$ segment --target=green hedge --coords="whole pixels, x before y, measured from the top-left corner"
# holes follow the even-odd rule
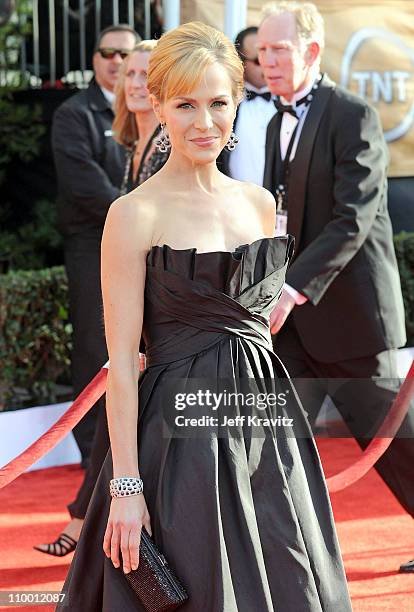
[[[68,291],[66,274],[62,266],[42,270],[11,272],[0,277],[0,410],[13,403],[13,397],[19,394],[19,388],[24,390],[28,394],[32,404],[54,401],[56,396],[55,382],[64,372],[69,373],[71,344],[71,327],[68,320],[67,295]]]
[[[16,388],[24,388],[34,400],[53,401],[55,394],[55,382],[63,374],[69,379],[71,340],[71,328],[68,319],[67,279],[63,267],[57,267],[43,270],[11,272],[0,277],[0,410],[10,403],[10,398],[16,395]],[[414,233],[401,233],[395,237],[395,245],[403,290],[409,346],[414,346]]]

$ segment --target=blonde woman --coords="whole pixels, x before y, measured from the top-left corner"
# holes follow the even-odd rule
[[[95,488],[78,547],[63,589],[70,611],[140,611],[144,610],[124,575],[137,568],[142,528],[149,532],[190,595],[181,610],[188,612],[349,612],[351,608],[331,510],[317,451],[301,407],[293,400],[287,404],[300,438],[263,421],[257,426],[223,424],[227,416],[241,424],[241,403],[228,407],[202,402],[202,393],[225,382],[228,391],[237,391],[249,384],[268,393],[289,384],[283,365],[272,350],[268,318],[280,295],[294,240],[289,236],[274,238],[275,203],[271,194],[259,186],[230,179],[218,171],[215,160],[224,146],[233,147],[236,141],[232,126],[243,89],[243,68],[232,43],[220,32],[198,22],[184,25],[162,36],[150,59],[148,87],[161,129],[160,146],[171,144],[171,154],[163,168],[134,191],[116,201],[110,208],[103,237],[102,278],[106,334],[111,363],[107,387],[107,406],[111,448]],[[178,419],[184,416],[218,418],[207,428],[188,426],[184,433]],[[138,350],[141,332],[146,342],[147,367],[138,384]],[[265,417],[276,417],[273,399],[265,408]],[[178,381],[182,393],[176,394],[170,385]],[[281,401],[277,414],[289,417]],[[159,610],[155,598],[150,609]]]
[[[121,193],[125,194],[145,181],[163,166],[169,155],[169,149],[161,152],[155,146],[155,141],[159,134],[160,127],[152,106],[147,85],[147,77],[150,54],[156,46],[157,40],[144,40],[137,44],[128,57],[124,60],[116,86],[115,116],[113,124],[113,131],[115,140],[128,149],[128,153]]]

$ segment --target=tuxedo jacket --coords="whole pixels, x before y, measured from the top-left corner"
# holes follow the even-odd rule
[[[294,160],[290,164],[288,183],[288,232],[295,237],[295,254],[287,274],[287,283],[309,298],[304,305],[296,306],[291,315],[305,349],[315,359],[328,363],[373,355],[385,350],[402,346],[406,342],[403,304],[398,270],[393,244],[393,234],[387,204],[387,151],[377,112],[363,100],[338,86],[324,76],[310,107],[304,123]],[[280,118],[276,114],[269,124],[267,132],[264,186],[275,194],[277,167],[281,162],[279,140]]]

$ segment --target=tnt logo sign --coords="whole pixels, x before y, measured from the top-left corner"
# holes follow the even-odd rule
[[[391,142],[404,136],[412,128],[414,121],[414,49],[405,44],[399,37],[389,31],[377,28],[364,28],[355,32],[351,37],[344,52],[341,69],[341,85],[356,93],[375,106],[380,113],[386,140]]]

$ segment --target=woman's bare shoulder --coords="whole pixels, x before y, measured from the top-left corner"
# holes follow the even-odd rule
[[[260,218],[263,224],[264,230],[271,235],[273,235],[276,221],[276,202],[271,192],[264,188],[253,183],[247,182],[243,182],[243,188],[245,197],[251,202],[257,214]]]
[[[242,188],[247,198],[251,200],[253,204],[257,204],[257,206],[270,208],[275,207],[275,200],[271,192],[264,188],[254,183],[250,182],[242,182]]]
[[[152,196],[150,191],[138,187],[127,194],[120,197],[112,203],[109,210],[109,214],[132,220],[134,218],[138,215],[142,216],[143,215],[150,217],[155,214],[158,208],[156,199]]]
[[[109,233],[133,244],[140,244],[145,248],[151,246],[152,239],[157,223],[159,206],[156,201],[147,194],[138,188],[119,198],[112,203],[109,209],[105,223],[104,236]]]

